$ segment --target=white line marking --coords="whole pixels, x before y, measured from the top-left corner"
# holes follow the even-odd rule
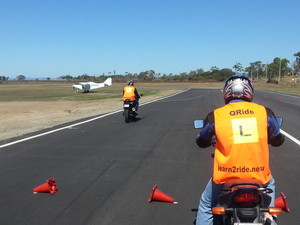
[[[77,123],[67,126],[53,130],[36,135],[22,139],[12,142],[2,145],[0,145],[0,148],[2,148],[13,145],[19,143],[46,135],[60,131],[66,129],[71,129],[76,126],[90,122],[104,117],[118,113],[123,111],[123,109],[121,110],[119,110],[102,115],[94,118]],[[171,95],[156,99],[142,104],[140,104],[140,106],[148,104],[161,100],[175,96],[181,93],[183,93],[191,89],[188,89],[181,92]]]
[[[281,129],[280,130],[282,134],[283,134],[291,140],[293,141],[300,146],[300,141],[298,140],[294,137],[287,133]]]
[[[271,93],[280,95],[294,98],[300,98],[300,96],[287,94],[273,91],[269,91],[257,90],[259,91],[267,93]]]

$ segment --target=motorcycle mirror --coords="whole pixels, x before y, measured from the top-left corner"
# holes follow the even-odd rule
[[[280,117],[276,117],[276,119],[278,123],[279,127],[281,127],[283,123],[283,118]]]
[[[204,120],[195,120],[194,123],[194,127],[197,128],[203,128],[204,124]]]

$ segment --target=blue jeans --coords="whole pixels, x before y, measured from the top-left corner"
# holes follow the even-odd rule
[[[217,204],[217,197],[220,190],[223,186],[223,184],[216,184],[210,179],[203,193],[202,193],[198,209],[197,217],[196,221],[196,225],[213,225],[213,220],[212,207],[215,207]],[[273,190],[274,191],[268,195],[272,198],[272,200],[269,206],[274,206],[275,194],[275,181],[272,176],[270,180],[266,185],[265,187],[269,188]]]

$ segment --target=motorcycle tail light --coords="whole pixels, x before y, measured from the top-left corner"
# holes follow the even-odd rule
[[[258,195],[254,193],[240,193],[236,195],[235,194],[233,201],[236,205],[237,204],[242,207],[251,207],[255,206],[259,203],[260,199],[259,195]]]
[[[212,209],[212,213],[215,215],[224,215],[225,213],[225,207],[213,207]]]

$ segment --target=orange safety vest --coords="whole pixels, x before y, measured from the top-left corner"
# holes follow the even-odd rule
[[[122,92],[124,92],[123,96],[123,100],[129,99],[133,101],[136,100],[135,91],[135,87],[133,86],[126,86],[125,88],[124,86],[124,91]]]
[[[215,129],[217,140],[214,159],[214,166],[213,181],[218,184],[224,183],[232,179],[255,179],[260,181],[264,184],[268,183],[271,177],[271,172],[269,166],[268,129],[268,119],[265,107],[251,102],[237,102],[235,103],[230,103],[214,111],[215,125]]]

